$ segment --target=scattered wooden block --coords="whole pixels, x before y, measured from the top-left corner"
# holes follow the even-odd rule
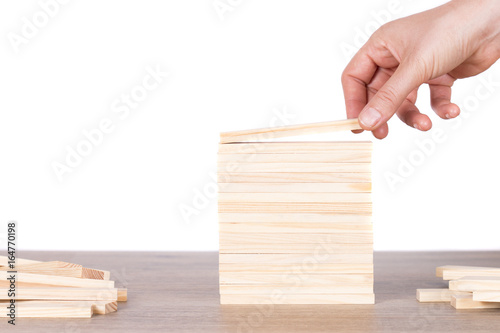
[[[500,273],[500,268],[486,267],[463,266],[450,265],[442,266],[436,268],[436,277],[444,277],[445,270],[446,272],[451,279],[452,275],[450,274],[455,274],[453,279],[457,279],[466,276],[498,276],[494,274]]]
[[[473,298],[472,294],[468,294],[470,295],[453,295],[452,297],[451,304],[454,308],[459,309],[483,309],[500,308],[500,303],[496,303],[482,302],[473,300]]]
[[[443,288],[444,289],[417,289],[417,300],[420,302],[451,302],[452,296],[455,295],[470,295],[470,292],[465,292],[455,291]]]
[[[57,300],[80,301],[117,301],[118,297],[116,288],[109,289],[99,289],[77,288],[59,288],[55,287],[35,288],[22,288],[18,287],[16,290],[16,300]],[[7,294],[7,288],[0,288],[0,300],[9,300]]]
[[[463,277],[457,280],[453,280],[449,282],[449,286],[450,290],[465,291],[473,292],[474,291],[500,291],[500,277]]]
[[[83,267],[80,265],[69,263],[57,261],[53,261],[51,262],[41,262],[32,264],[20,265],[16,265],[16,271],[19,272],[36,274],[51,275],[63,276],[67,277],[82,278],[82,273]],[[11,269],[7,267],[0,267],[0,271],[8,271]]]
[[[45,275],[26,273],[16,273],[16,281],[22,283],[30,283],[42,285],[50,285],[62,287],[96,288],[110,289],[114,288],[114,281],[109,281],[88,279],[49,275]],[[6,272],[0,272],[0,281],[7,282],[7,277],[11,274]]]
[[[474,291],[473,294],[473,301],[492,302],[496,302],[500,303],[500,291]]]

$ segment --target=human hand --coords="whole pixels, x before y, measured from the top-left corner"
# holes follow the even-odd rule
[[[456,79],[474,76],[488,69],[500,56],[500,2],[496,0],[454,0],[442,6],[411,16],[390,22],[378,29],[352,59],[343,72],[342,78],[347,118],[358,118],[362,128],[371,131],[376,138],[383,139],[388,135],[387,121],[396,113],[400,119],[408,125],[423,131],[429,130],[432,126],[431,118],[421,113],[415,105],[418,87],[426,82],[430,88],[431,108],[443,119],[455,118],[460,112],[459,107],[451,102],[451,87]]]

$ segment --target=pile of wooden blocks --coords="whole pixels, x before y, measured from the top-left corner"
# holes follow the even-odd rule
[[[115,288],[115,282],[110,280],[110,272],[83,267],[77,264],[57,261],[44,262],[24,259],[16,259],[15,272],[15,296],[9,295],[9,290],[13,290],[9,279],[12,269],[8,263],[7,257],[0,256],[0,305],[3,309],[0,313],[0,317],[8,317],[9,308],[13,297],[15,301],[15,316],[20,318],[27,317],[64,318],[90,318],[94,314],[106,314],[117,311],[117,302],[127,301],[127,290],[123,288]]]
[[[500,308],[500,268],[461,266],[442,266],[437,268],[436,273],[437,277],[442,277],[445,281],[449,281],[449,288],[441,289],[417,289],[417,300],[420,302],[445,302],[450,303],[455,309],[477,309]]]
[[[373,241],[371,191],[371,142],[253,142],[247,143],[223,143],[219,145],[218,164],[220,248],[219,262],[221,304],[232,304],[273,303],[278,304],[373,304]],[[222,142],[231,142],[243,138],[235,134],[224,136]],[[350,121],[349,126],[349,130],[358,123]]]

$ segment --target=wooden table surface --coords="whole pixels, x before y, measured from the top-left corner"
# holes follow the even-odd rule
[[[59,332],[70,333],[95,332],[323,332],[498,332],[500,328],[500,309],[476,310],[456,310],[445,303],[421,304],[415,300],[416,288],[428,288],[445,287],[445,283],[435,276],[435,267],[448,264],[500,267],[500,252],[396,252],[375,254],[375,283],[376,305],[299,305],[249,306],[219,305],[218,286],[218,253],[121,252],[21,252],[19,256],[23,258],[42,260],[63,260],[112,271],[112,277],[118,284],[128,286],[129,298],[128,303],[120,303],[118,312],[106,315],[96,315],[91,319],[33,319],[19,318],[15,328],[7,324],[6,319],[0,324],[0,330],[12,332]]]

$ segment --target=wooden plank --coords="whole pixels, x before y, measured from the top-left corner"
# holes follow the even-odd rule
[[[450,290],[446,288],[441,289],[417,289],[417,293],[416,297],[419,302],[451,302],[452,295],[468,295],[472,293],[468,292],[463,292]]]
[[[317,252],[317,251],[329,253],[340,253],[363,254],[369,254],[373,253],[373,244],[369,243],[359,244],[324,244],[310,243],[306,244],[292,243],[287,244],[275,243],[245,243],[233,242],[231,243],[221,243],[219,249],[220,253],[236,253],[259,254],[257,253],[266,254],[290,254],[294,253],[299,254],[309,254]]]
[[[473,301],[490,302],[496,302],[500,303],[500,291],[474,291],[473,294]]]
[[[231,233],[221,232],[219,235],[219,240],[221,244],[225,243],[229,244],[237,242],[242,243],[249,243],[260,244],[273,242],[286,244],[305,243],[311,243],[320,245],[325,244],[352,244],[373,243],[373,235],[369,233],[350,233],[330,234],[324,233],[316,234],[302,233],[304,234],[294,233],[247,233],[243,234],[239,233]]]
[[[444,277],[444,272],[459,271],[461,275],[461,273],[469,273],[467,274],[456,278],[467,276],[497,276],[488,274],[495,274],[500,272],[500,268],[490,267],[463,266],[455,265],[446,265],[442,266],[436,268],[436,277]]]
[[[34,283],[38,284],[47,285],[83,288],[114,288],[114,281],[95,280],[89,279],[58,276],[45,275],[26,273],[16,273],[16,281],[26,283]],[[0,272],[0,280],[6,281],[8,276],[12,275],[7,272]]]
[[[468,295],[453,295],[452,297],[451,304],[454,308],[459,309],[483,309],[500,308],[500,303],[482,302],[478,301],[474,301],[473,298],[472,294]]]
[[[44,302],[30,305],[16,302],[16,318],[91,318],[93,313],[93,309],[91,304],[79,304],[79,302],[70,302],[70,304],[53,304]],[[7,311],[0,311],[0,318],[7,318]],[[8,306],[5,302],[3,306]]]
[[[278,203],[293,203],[297,202],[308,203],[370,203],[372,200],[370,193],[219,193],[218,197],[219,199],[219,203],[261,203],[265,202]]]
[[[81,300],[90,301],[117,301],[117,289],[114,288],[110,289],[106,289],[98,288],[100,289],[77,288],[58,288],[54,287],[38,288],[18,288],[16,290],[16,300],[70,300],[77,301]],[[7,288],[0,288],[0,300],[9,300]]]
[[[250,264],[246,263],[228,264],[219,263],[219,271],[222,273],[226,272],[231,273],[244,273],[251,272],[255,274],[265,273],[268,274],[298,274],[302,273],[313,274],[373,274],[373,264],[356,264],[354,263],[336,264],[314,263],[308,262],[297,264]]]
[[[372,224],[360,223],[362,224],[350,223],[343,224],[337,223],[304,223],[300,222],[294,223],[273,223],[271,222],[267,223],[219,223],[219,232],[248,233],[246,232],[255,233],[373,233],[373,228]]]
[[[301,304],[305,305],[312,304],[375,304],[375,296],[372,292],[365,294],[296,294],[292,295],[288,294],[281,295],[269,294],[254,294],[250,295],[234,294],[221,294],[221,304],[243,305],[246,304],[282,304],[297,305]]]
[[[346,150],[351,151],[355,150],[366,151],[372,151],[373,143],[369,141],[312,141],[292,142],[257,142],[222,144],[219,144],[218,153],[221,154],[300,154],[324,154],[333,153],[337,151],[342,151]]]
[[[294,136],[327,133],[337,131],[357,130],[361,128],[357,119],[347,119],[345,120],[333,121],[286,126],[280,127],[255,129],[229,132],[224,132],[220,134],[220,143],[242,142],[266,140]]]
[[[286,294],[336,294],[334,293],[343,294],[360,294],[373,293],[373,284],[335,284],[315,286],[305,286],[301,285],[296,282],[292,282],[287,284],[263,285],[219,285],[220,294],[236,294],[240,295],[245,294],[267,294],[272,295],[272,294],[280,291]]]
[[[365,183],[218,183],[219,193],[352,193],[370,193],[372,188],[371,183]]]
[[[371,151],[367,151],[355,150],[351,151],[347,150],[337,150],[329,153],[317,154],[296,154],[292,153],[288,154],[261,154],[257,153],[243,154],[219,154],[217,160],[220,163],[268,163],[343,163],[347,162],[354,163],[371,163]]]
[[[321,252],[316,253],[318,254],[227,254],[223,253],[219,255],[219,263],[223,264],[230,263],[235,264],[242,263],[265,264],[300,264],[305,262],[320,263],[334,263],[338,264],[342,263],[373,264],[373,254],[340,254]]]
[[[289,284],[294,285],[298,284],[304,286],[320,286],[350,284],[374,284],[373,274],[338,274],[334,275],[322,274],[293,273],[285,274],[275,274],[246,272],[244,273],[231,273],[221,272],[219,278],[220,285],[261,285],[265,284],[278,285],[282,285]]]
[[[451,280],[449,283],[449,287],[451,290],[466,291],[500,291],[500,277],[482,277],[478,276],[476,277],[463,277],[457,280]]]
[[[367,173],[371,172],[371,163],[250,163],[238,163],[222,162],[218,164],[218,173],[260,173],[277,172],[296,173],[294,172],[303,173],[305,172],[310,173]]]
[[[89,268],[84,267],[82,273],[82,277],[88,279],[103,280],[107,281],[110,280],[110,272],[108,271],[101,270]]]
[[[371,172],[359,173],[348,172],[346,173],[337,173],[325,172],[321,173],[299,172],[294,173],[290,172],[240,173],[241,172],[230,171],[232,172],[220,172],[217,176],[219,183],[342,183],[371,182]]]
[[[111,313],[116,312],[118,307],[116,301],[16,301],[16,310],[20,307],[25,308],[29,307],[32,308],[36,308],[44,305],[54,307],[61,307],[68,306],[73,307],[77,306],[84,307],[91,307],[93,314],[99,314],[103,315]],[[8,306],[11,302],[0,302],[0,307]],[[57,311],[53,311],[55,312],[55,317],[57,317]]]
[[[365,216],[329,214],[302,213],[219,213],[218,215],[219,223],[236,223],[240,222],[257,223],[334,223],[372,224],[372,216]]]
[[[38,274],[47,275],[53,275],[69,277],[80,278],[82,277],[82,269],[83,269],[81,265],[57,261],[50,262],[42,262],[33,264],[17,266],[15,271],[26,273]],[[11,269],[7,267],[0,267],[0,271],[8,271]]]
[[[218,212],[221,213],[327,213],[361,215],[372,215],[372,203],[306,203],[302,202],[286,203],[264,202],[257,202],[245,203],[247,202],[235,203],[219,202],[218,207]]]

